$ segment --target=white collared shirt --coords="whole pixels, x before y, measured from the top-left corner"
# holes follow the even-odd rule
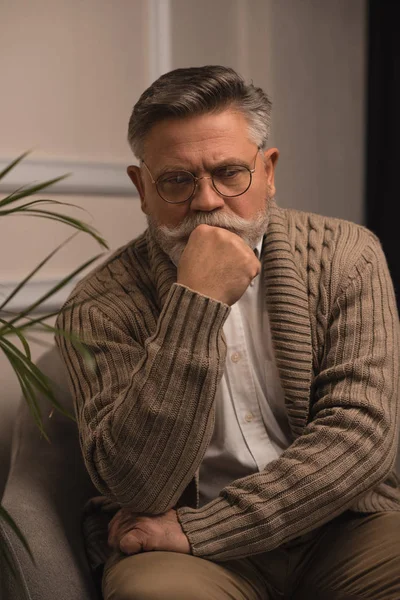
[[[227,346],[227,355],[224,373],[217,391],[215,401],[215,423],[213,435],[200,467],[199,479],[200,493],[200,506],[217,497],[220,491],[232,481],[261,470],[270,462],[278,457],[291,443],[290,432],[284,406],[284,395],[275,361],[268,315],[265,303],[265,293],[262,273],[253,281],[239,301],[234,304],[224,326],[224,330]],[[257,255],[261,256],[262,238],[255,251]]]

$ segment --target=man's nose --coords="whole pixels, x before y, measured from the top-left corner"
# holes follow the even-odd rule
[[[212,211],[225,205],[223,196],[219,195],[213,186],[211,178],[207,177],[203,177],[198,180],[195,192],[190,205],[191,210],[198,211]]]

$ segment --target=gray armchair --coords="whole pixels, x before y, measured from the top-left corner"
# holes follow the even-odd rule
[[[91,574],[85,552],[81,528],[82,509],[87,499],[98,494],[87,475],[81,458],[76,424],[56,411],[48,418],[51,408],[47,399],[41,396],[40,403],[46,431],[51,441],[51,445],[41,436],[25,403],[21,400],[14,422],[11,456],[8,476],[3,493],[2,504],[21,528],[29,543],[36,561],[35,566],[12,531],[0,521],[0,545],[6,544],[13,555],[23,584],[18,586],[6,565],[0,563],[0,600],[96,600],[100,597]],[[69,393],[62,364],[55,347],[44,354],[37,364],[54,382],[54,390],[60,403],[73,413],[73,403]],[[6,419],[0,427],[9,426]],[[3,438],[7,432],[1,431]]]

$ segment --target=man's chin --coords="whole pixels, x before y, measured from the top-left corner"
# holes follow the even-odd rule
[[[162,250],[170,259],[174,263],[177,268],[183,252],[187,244],[188,238],[181,239],[178,241],[174,240],[172,243],[172,240],[166,238],[162,235],[156,233],[155,238],[156,241]]]

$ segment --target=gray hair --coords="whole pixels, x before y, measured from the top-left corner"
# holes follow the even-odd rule
[[[139,159],[143,158],[145,138],[154,124],[168,118],[181,118],[213,112],[218,112],[230,107],[238,109],[244,114],[249,126],[249,134],[252,140],[262,149],[266,148],[269,134],[271,109],[272,104],[265,92],[252,84],[246,84],[242,77],[232,69],[227,67],[211,65],[202,67],[182,68],[171,71],[158,78],[150,87],[145,90],[135,105],[129,122],[128,135],[128,141],[135,156]]]

